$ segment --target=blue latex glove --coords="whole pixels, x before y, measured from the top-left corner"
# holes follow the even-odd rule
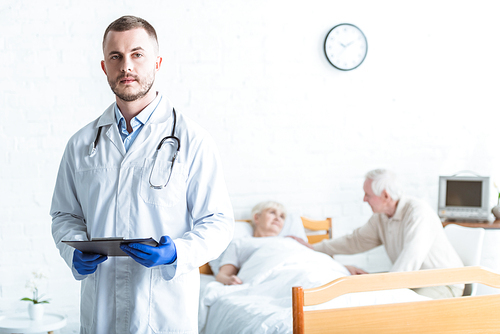
[[[156,247],[139,243],[122,244],[120,248],[137,262],[144,266],[149,268],[155,266],[173,263],[177,257],[176,248],[172,239],[168,236],[162,236],[159,243]]]
[[[96,270],[98,265],[106,260],[107,260],[107,256],[99,254],[89,253],[84,253],[77,249],[75,249],[73,259],[73,264],[78,273],[82,275],[86,275],[94,273]]]

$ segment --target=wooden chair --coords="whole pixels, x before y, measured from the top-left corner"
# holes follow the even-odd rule
[[[325,239],[332,239],[332,218],[327,218],[324,220],[313,220],[303,217],[301,217],[304,228],[313,231],[324,231],[324,234],[315,234],[307,235],[308,241],[311,244],[317,243]]]

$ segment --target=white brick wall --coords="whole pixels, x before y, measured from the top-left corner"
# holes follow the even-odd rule
[[[194,0],[188,2],[152,0],[143,2],[122,0],[96,1],[49,0],[45,1],[3,0],[0,9],[0,181],[2,189],[0,196],[0,314],[26,309],[26,304],[18,300],[27,295],[24,285],[32,270],[46,267],[50,275],[47,291],[52,300],[48,310],[69,314],[69,325],[59,333],[76,333],[78,328],[79,287],[58,255],[51,239],[49,209],[56,172],[66,141],[78,129],[99,115],[112,101],[113,97],[100,67],[102,33],[112,20],[126,13],[144,17],[157,28],[164,61],[157,83],[180,111],[188,114],[211,132],[218,144],[223,159],[226,179],[237,218],[247,218],[249,209],[259,200],[277,199],[293,210],[314,218],[333,216],[335,235],[342,235],[363,224],[370,215],[369,207],[361,202],[363,175],[370,168],[389,167],[400,174],[409,194],[422,197],[436,208],[438,176],[468,169],[490,176],[500,184],[498,139],[500,75],[499,21],[496,16],[495,1],[482,1],[473,5],[451,1],[355,1],[315,0],[293,5],[290,1]],[[322,48],[324,37],[331,27],[342,22],[355,23],[366,33],[369,45],[366,62],[353,72],[337,72],[325,59]],[[381,269],[389,265],[382,249],[342,260]]]

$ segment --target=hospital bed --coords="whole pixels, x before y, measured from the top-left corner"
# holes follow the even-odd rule
[[[301,280],[299,276],[304,276],[303,270],[310,276],[317,276],[314,268],[322,268],[309,259],[317,253],[301,245],[291,238],[258,238],[263,239],[270,248],[260,249],[252,255],[252,260],[247,261],[238,274],[245,284],[234,286],[225,286],[215,281],[215,275],[219,267],[218,263],[219,259],[214,260],[200,268],[200,291],[199,324],[200,333],[207,334],[241,334],[268,333],[279,334],[292,332],[291,296],[290,292],[294,282],[301,282],[309,287],[313,287],[328,282],[331,278],[323,277],[320,284],[308,284],[307,280]],[[314,220],[289,214],[285,223],[281,236],[292,235],[312,243],[331,237],[332,233],[332,223],[330,218],[323,220]],[[253,236],[253,230],[249,220],[236,221],[233,240]],[[288,264],[295,261],[298,256],[301,262],[306,262],[313,268],[303,268],[289,267],[280,262],[288,257]],[[330,261],[335,262],[328,255],[321,254]],[[341,277],[349,272],[332,276]],[[310,234],[306,236],[305,227]],[[297,252],[297,256],[293,256],[293,252]],[[337,264],[338,268],[343,266]]]
[[[258,250],[241,266],[238,275],[245,284],[225,286],[215,281],[215,277],[206,273],[216,271],[219,266],[213,260],[209,265],[201,268],[200,281],[199,329],[201,334],[272,334],[288,334],[293,331],[292,310],[292,287],[300,285],[305,288],[318,287],[336,278],[350,275],[345,267],[326,254],[313,251],[290,238],[270,238],[259,241],[267,244]],[[408,289],[400,289],[393,292],[377,291],[359,294],[351,294],[337,298],[333,302],[317,306],[318,309],[393,303],[428,299]],[[331,220],[316,221],[297,216],[290,222],[286,222],[281,236],[293,235],[313,243],[331,236]],[[253,232],[250,224],[241,221],[236,223],[233,241],[240,237],[251,236]],[[306,237],[304,226],[309,233]]]
[[[216,318],[217,325],[207,317],[207,331],[202,334],[221,333],[287,333],[302,334],[327,333],[498,333],[500,328],[500,318],[497,314],[500,304],[500,295],[477,296],[438,300],[434,300],[415,294],[410,288],[478,282],[493,287],[500,288],[500,275],[480,267],[465,267],[452,269],[426,270],[411,272],[386,273],[340,277],[326,284],[322,283],[305,288],[301,286],[294,286],[283,292],[289,296],[287,303],[292,306],[288,314],[284,314],[282,308],[277,314],[268,312],[267,308],[261,310],[262,304],[277,304],[284,301],[268,299],[254,310],[250,309],[266,295],[261,295],[247,302],[242,300],[254,291],[236,293],[237,298],[234,302],[222,294],[220,298],[227,298],[223,302],[211,304],[212,317]],[[326,238],[331,238],[331,220],[314,221],[301,217],[302,224],[308,230],[324,230],[321,234],[307,235],[308,242],[314,243]],[[210,269],[209,265],[199,269],[204,278],[212,282],[214,277],[206,274]],[[254,322],[266,322],[266,325],[256,327],[255,323],[246,323],[247,319],[255,319]],[[228,323],[235,317],[237,324]],[[240,289],[226,286],[220,289]],[[224,332],[223,326],[229,326],[228,332]],[[270,321],[273,317],[280,320]],[[222,318],[225,313],[228,318]]]
[[[497,313],[500,306],[500,295],[490,295],[410,302],[406,303],[352,307],[323,310],[307,310],[308,307],[326,302],[348,293],[405,288],[412,288],[477,282],[500,289],[500,275],[480,267],[463,267],[463,268],[429,270],[410,272],[400,272],[342,277],[317,288],[305,289],[298,287],[292,287],[293,319],[293,334],[336,333],[382,333],[386,334],[399,333],[500,333],[500,318]]]

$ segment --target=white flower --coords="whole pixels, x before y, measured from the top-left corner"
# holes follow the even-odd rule
[[[33,271],[32,273],[33,277],[29,280],[28,280],[26,284],[26,288],[30,290],[33,295],[33,298],[29,298],[27,297],[20,300],[30,301],[36,304],[39,303],[48,303],[48,300],[39,300],[44,297],[43,296],[39,296],[39,287],[41,286],[42,280],[48,278],[48,276],[41,270],[37,270],[39,271]]]
[[[49,278],[48,277],[45,273],[44,271],[40,270],[36,271],[33,271],[32,273],[35,279],[41,280],[45,278]]]
[[[33,292],[38,288],[37,283],[35,279],[32,279],[28,280],[26,284],[26,288],[30,290],[32,292]]]

